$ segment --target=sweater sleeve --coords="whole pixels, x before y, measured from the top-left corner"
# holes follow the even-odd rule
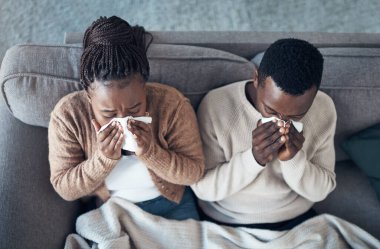
[[[85,155],[79,142],[72,131],[66,126],[68,125],[56,116],[57,115],[52,114],[48,129],[49,151],[49,158],[51,175],[50,180],[57,193],[64,199],[70,201],[75,200],[87,195],[91,194],[103,183],[105,178],[114,167],[118,160],[112,160],[103,155],[100,151],[96,151],[92,157],[86,160]]]
[[[233,155],[230,159],[226,159],[221,139],[217,134],[223,133],[222,129],[231,124],[224,123],[223,125],[217,126],[220,122],[215,121],[214,112],[211,112],[207,101],[204,100],[198,110],[198,118],[200,125],[200,130],[203,143],[203,148],[205,155],[206,168],[207,170],[205,176],[199,181],[191,186],[194,192],[198,198],[207,201],[220,201],[238,192],[251,183],[259,174],[263,169],[265,168],[258,164],[253,156],[251,148]]]
[[[334,137],[336,122],[336,114],[334,110],[332,117],[326,123],[328,127],[325,126],[323,131],[318,137],[321,141],[313,156],[309,159],[303,149],[298,152],[291,160],[281,162],[281,167],[285,181],[286,181],[290,188],[303,197],[313,202],[323,201],[329,193],[333,191],[336,186],[336,180],[334,171],[335,165]],[[314,130],[319,130],[314,127],[313,126]]]
[[[165,139],[167,143],[167,148],[164,148],[156,143],[153,143],[145,154],[139,157],[147,166],[151,170],[160,177],[165,180],[174,184],[183,185],[189,185],[199,180],[204,175],[204,160],[201,141],[196,117],[193,109],[188,100],[184,100],[180,104],[174,115],[173,119],[168,125],[168,129],[165,135]]]

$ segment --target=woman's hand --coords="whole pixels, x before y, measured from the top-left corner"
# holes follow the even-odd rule
[[[133,134],[133,138],[135,139],[137,144],[137,148],[135,152],[136,156],[140,156],[146,153],[148,150],[153,140],[152,132],[151,127],[150,125],[140,121],[133,120],[129,120],[127,126],[129,131]]]
[[[98,122],[94,119],[92,119],[92,123],[97,133],[97,138],[98,148],[100,149],[104,156],[111,159],[116,160],[121,158],[121,150],[124,139],[123,129],[119,123],[114,121],[109,126],[99,133],[97,132],[99,131],[101,127]]]

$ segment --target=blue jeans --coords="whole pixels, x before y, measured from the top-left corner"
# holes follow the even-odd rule
[[[192,219],[199,220],[199,215],[198,213],[194,196],[190,188],[186,186],[181,202],[178,204],[169,200],[162,196],[160,196],[151,200],[135,203],[136,205],[145,211],[154,215],[160,216],[169,219],[179,220]]]

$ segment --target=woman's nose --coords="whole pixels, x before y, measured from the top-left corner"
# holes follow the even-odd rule
[[[127,112],[119,111],[117,114],[117,118],[124,118],[128,116],[128,113]]]

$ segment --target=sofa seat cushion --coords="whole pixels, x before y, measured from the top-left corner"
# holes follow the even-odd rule
[[[2,92],[8,107],[15,117],[27,124],[48,127],[50,113],[59,99],[71,92],[83,89],[79,82],[79,63],[82,49],[79,45],[63,46],[31,45],[19,45],[9,49],[3,60],[0,75],[0,81]],[[148,57],[150,64],[151,72],[149,81],[167,84],[176,88],[185,94],[190,100],[194,108],[196,109],[202,97],[210,90],[232,82],[248,79],[252,77],[254,65],[249,61],[242,57],[223,51],[209,48],[180,45],[152,44],[148,51]]]
[[[335,190],[323,201],[315,204],[315,210],[319,213],[329,213],[344,219],[357,225],[367,231],[378,239],[380,239],[380,203],[376,196],[375,192],[371,185],[370,181],[361,169],[350,160],[346,160],[337,163],[335,168],[337,185]]]
[[[380,105],[380,48],[319,48],[324,58],[324,68],[321,86],[321,90],[327,93],[333,100],[335,104],[337,112],[337,124],[335,140],[336,157],[337,161],[349,159],[346,153],[340,148],[340,144],[350,135],[375,124],[380,122],[380,112],[377,110]],[[262,60],[263,52],[253,57],[252,62],[258,65]]]

